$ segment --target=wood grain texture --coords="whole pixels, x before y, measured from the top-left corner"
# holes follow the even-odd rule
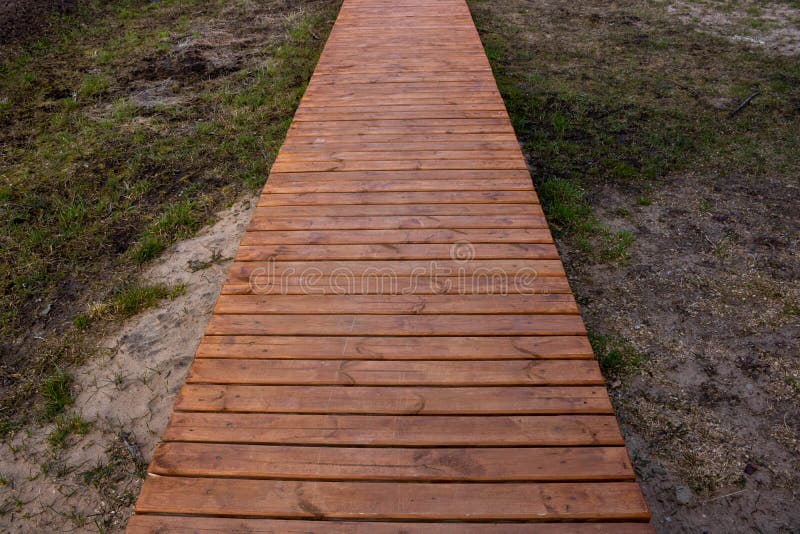
[[[434,387],[291,386],[213,385],[187,383],[180,391],[175,401],[175,409],[181,411],[271,413],[348,414],[488,415],[495,414],[609,414],[613,411],[605,389],[601,387]]]
[[[595,361],[545,360],[457,361],[445,362],[438,361],[306,360],[198,359],[192,364],[186,383],[225,384],[295,385],[412,385],[464,386],[499,385],[513,386],[520,385],[603,385],[603,378]]]
[[[129,521],[127,531],[133,534],[190,534],[199,533],[270,534],[280,533],[293,534],[566,534],[646,534],[654,532],[648,524],[611,522],[599,523],[470,523],[438,523],[434,522],[418,523],[396,522],[295,520],[176,516],[158,516],[136,515]]]
[[[542,359],[593,359],[593,353],[587,338],[583,336],[512,336],[480,337],[462,336],[454,337],[340,336],[330,337],[308,336],[262,336],[206,335],[195,353],[197,358],[309,359],[319,360],[334,359],[375,360],[465,360]]]
[[[153,512],[261,517],[295,517],[300,518],[442,520],[589,520],[601,517],[608,519],[644,519],[648,517],[647,508],[637,485],[631,482],[583,483],[560,482],[556,483],[451,484],[396,483],[378,482],[319,482],[151,476],[143,487],[136,506],[136,512]]]
[[[164,443],[155,451],[150,472],[166,476],[183,476],[331,480],[472,481],[516,481],[633,480],[633,470],[624,447],[531,448],[456,448],[419,449],[413,448],[308,447],[194,443]],[[175,464],[172,458],[181,458],[180,464]]]
[[[247,443],[270,444],[432,447],[447,446],[479,447],[578,446],[616,446],[624,443],[613,415],[485,416],[387,415],[226,413],[218,412],[174,412],[162,438],[166,441]]]
[[[563,266],[469,10],[463,0],[345,0],[254,211],[151,464],[128,529],[129,533],[256,532],[504,534],[650,533],[649,516]]]

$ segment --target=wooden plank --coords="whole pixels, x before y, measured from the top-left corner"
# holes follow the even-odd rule
[[[220,315],[275,315],[342,314],[389,315],[412,314],[427,315],[456,314],[476,315],[491,314],[539,314],[544,315],[577,314],[578,310],[573,295],[563,294],[529,295],[510,294],[506,295],[220,295],[213,313]]]
[[[522,243],[534,243],[549,244],[554,242],[548,229],[442,229],[420,230],[352,230],[345,232],[334,230],[258,231],[246,232],[241,241],[241,247],[255,247],[273,245],[340,245],[345,244],[356,245],[379,244],[446,244],[450,246],[456,243],[468,242],[476,245],[488,243],[513,244]]]
[[[223,477],[293,479],[319,479],[430,481],[543,481],[632,480],[634,475],[625,447],[537,448],[446,448],[430,449],[313,447],[188,443],[164,443],[156,449],[149,471],[153,473],[167,476]],[[180,464],[176,465],[172,458],[181,458]]]
[[[224,385],[185,384],[176,398],[175,409],[181,411],[272,413],[345,414],[444,415],[483,415],[604,414],[614,414],[605,388],[584,386],[568,387],[438,387],[286,386]]]
[[[511,169],[518,170],[526,169],[526,163],[517,159],[476,160],[469,161],[440,159],[442,160],[418,159],[389,160],[383,161],[378,160],[314,161],[287,161],[283,158],[275,161],[272,168],[277,173],[337,172],[344,171],[373,171],[436,170],[463,170],[476,169],[499,170]]]
[[[437,294],[454,295],[488,294],[495,295],[522,294],[561,294],[570,292],[568,282],[564,276],[537,276],[527,277],[527,273],[518,271],[523,276],[516,276],[515,271],[503,272],[464,271],[462,275],[448,276],[399,274],[378,270],[357,274],[347,270],[321,275],[313,269],[288,274],[290,270],[281,270],[271,274],[266,266],[264,271],[253,270],[250,275],[238,277],[232,275],[222,289],[222,294],[295,295],[429,295]],[[282,263],[275,263],[279,268]]]
[[[253,533],[273,534],[277,532],[291,534],[475,534],[604,534],[610,532],[617,534],[648,534],[654,532],[649,525],[642,523],[484,523],[378,522],[356,521],[326,521],[255,519],[208,517],[135,515],[130,520],[127,531],[132,534],[162,534],[171,533],[182,534],[206,532],[229,532],[234,534]]]
[[[454,244],[391,244],[383,243],[371,244],[317,245],[294,245],[282,244],[278,245],[240,246],[235,258],[238,261],[264,261],[268,260],[283,261],[324,260],[449,260],[459,254],[459,247],[464,247],[463,253],[472,258],[480,260],[495,259],[508,259],[557,260],[559,256],[555,246],[551,244],[505,243],[495,244],[475,244],[461,241]]]
[[[584,359],[593,359],[592,349],[585,336],[498,337],[412,337],[348,336],[326,337],[304,336],[205,336],[196,351],[196,358],[310,359],[395,360],[444,360],[563,359],[567,358]]]
[[[464,335],[468,336],[481,335],[487,336],[500,335],[546,335],[551,336],[586,335],[585,327],[579,315],[385,315],[361,315],[351,314],[329,315],[304,315],[300,321],[297,317],[280,315],[251,315],[232,314],[228,315],[213,315],[208,324],[207,335],[249,335],[268,334],[291,335],[380,335],[443,336]]]
[[[505,259],[491,260],[470,259],[466,256],[464,260],[441,260],[434,263],[423,260],[410,260],[389,262],[378,260],[346,260],[259,262],[234,262],[230,267],[228,280],[242,279],[249,282],[254,276],[266,276],[333,275],[394,278],[403,276],[420,278],[424,276],[459,276],[476,278],[481,276],[514,277],[521,274],[529,274],[535,277],[564,276],[563,266],[559,260]]]
[[[279,206],[257,207],[253,217],[287,218],[310,217],[358,217],[381,216],[406,216],[421,215],[425,216],[460,215],[467,213],[472,216],[479,215],[531,215],[542,216],[543,212],[540,204],[522,203],[497,204],[493,203],[480,204],[476,203],[468,204],[438,203],[423,204],[379,204],[325,205],[303,206]]]
[[[618,446],[624,443],[613,415],[483,416],[347,415],[327,414],[323,415],[198,412],[174,412],[162,439],[166,441],[213,442],[267,444],[385,446],[429,447],[441,446],[466,447],[489,446],[505,447],[550,446]]]
[[[382,205],[397,204],[443,203],[448,204],[482,204],[487,203],[502,204],[538,204],[538,199],[533,191],[522,192],[514,191],[437,191],[420,193],[404,192],[364,193],[272,194],[262,196],[258,202],[258,206],[304,206],[327,205],[367,205],[378,204]]]
[[[334,173],[327,171],[316,171],[285,173],[274,171],[270,174],[269,181],[273,183],[283,182],[356,181],[370,182],[379,181],[396,181],[403,180],[414,181],[435,180],[443,182],[447,180],[467,181],[472,180],[479,180],[491,185],[506,182],[514,182],[525,183],[528,191],[532,189],[530,176],[525,169],[428,169],[424,170],[414,169],[402,171],[394,170],[368,170],[338,171]],[[502,190],[501,187],[494,190]]]
[[[269,182],[265,186],[264,193],[268,194],[273,193],[303,194],[314,193],[350,193],[373,192],[412,192],[435,191],[492,191],[501,190],[510,191],[514,190],[525,191],[530,190],[530,184],[520,180],[510,179],[506,180],[496,179],[488,183],[481,179],[463,180],[433,179],[429,180],[363,181],[324,181],[320,182],[308,181],[293,181],[289,180]]]
[[[193,364],[186,379],[186,383],[270,385],[354,385],[384,386],[401,385],[417,386],[483,386],[556,385],[602,385],[604,380],[595,361],[552,360],[525,360],[425,362],[414,361],[310,360],[198,359]]]
[[[143,488],[136,506],[138,512],[228,515],[250,517],[279,517],[362,519],[388,519],[547,520],[647,519],[647,509],[637,485],[629,482],[587,483],[520,483],[490,484],[482,483],[462,484],[444,483],[440,484],[365,482],[316,482],[176,477],[151,477]]]

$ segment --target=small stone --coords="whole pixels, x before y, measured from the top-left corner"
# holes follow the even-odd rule
[[[691,489],[687,486],[679,486],[675,488],[676,500],[681,504],[686,505],[692,502],[694,494]]]

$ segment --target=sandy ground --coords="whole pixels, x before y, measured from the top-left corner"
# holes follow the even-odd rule
[[[735,9],[731,9],[730,3],[717,0],[693,1],[672,0],[667,8],[668,12],[678,17],[683,21],[696,26],[702,31],[706,31],[717,35],[777,54],[791,56],[800,54],[800,13],[796,7],[774,2],[764,2],[745,0],[738,2]]]
[[[33,426],[17,434],[0,456],[0,471],[5,479],[0,491],[0,501],[6,513],[0,518],[0,530],[11,532],[117,531],[125,525],[138,492],[146,465],[171,413],[174,398],[184,379],[221,287],[230,259],[234,254],[256,202],[249,198],[218,214],[218,222],[194,238],[178,243],[142,276],[143,282],[186,286],[186,293],[156,309],[146,311],[123,324],[117,333],[103,340],[104,355],[75,372],[77,400],[69,412],[91,423],[91,429],[85,436],[72,436],[63,450],[55,450],[46,440],[53,427]]]

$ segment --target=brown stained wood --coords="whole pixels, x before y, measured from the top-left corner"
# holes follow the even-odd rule
[[[510,294],[506,295],[229,295],[220,295],[213,313],[220,315],[236,314],[243,315],[346,314],[387,315],[414,314],[422,315],[461,314],[543,314],[578,314],[578,308],[572,295],[561,294],[531,295]]]
[[[345,0],[242,241],[151,465],[128,530],[132,532],[521,533],[649,532],[648,514],[563,267],[467,5],[463,0]]]
[[[276,173],[338,172],[343,171],[365,171],[444,170],[485,169],[489,170],[522,169],[526,168],[524,161],[503,159],[493,160],[474,160],[467,162],[460,160],[432,160],[428,159],[410,160],[392,160],[382,161],[378,160],[314,161],[287,161],[283,159],[275,161],[272,168]]]
[[[616,446],[624,443],[613,415],[558,415],[538,416],[522,415],[477,416],[351,415],[329,414],[322,415],[201,412],[174,412],[162,438],[166,441],[248,443],[267,444],[389,446],[429,447],[442,446],[482,447],[487,446],[507,447],[514,446]]]
[[[368,482],[318,482],[176,477],[154,476],[144,485],[136,506],[136,512],[154,512],[262,517],[369,519],[385,518],[389,519],[538,520],[647,519],[647,509],[637,485],[631,482],[587,483],[552,483],[458,484],[448,483],[436,484]]]
[[[250,335],[267,334],[290,335],[335,335],[344,333],[350,335],[427,335],[431,336],[476,335],[548,335],[552,336],[575,335],[586,335],[586,330],[579,315],[363,315],[349,314],[327,315],[305,315],[301,318],[289,315],[253,315],[232,314],[228,315],[213,315],[206,330],[208,335]]]
[[[293,245],[283,244],[279,245],[241,246],[235,257],[236,261],[256,261],[351,260],[450,260],[459,250],[459,246],[465,247],[466,253],[478,260],[495,259],[531,259],[538,260],[559,258],[555,245],[545,244],[510,243],[494,244],[475,244],[462,240],[460,244],[393,244],[387,243],[348,245]]]
[[[499,271],[479,271],[474,274],[466,271],[460,276],[437,276],[429,275],[413,276],[409,274],[396,276],[390,272],[374,271],[356,275],[346,270],[327,275],[321,275],[313,269],[290,275],[280,269],[281,263],[275,263],[278,274],[268,274],[270,270],[252,270],[250,275],[239,277],[231,276],[222,289],[222,294],[293,295],[431,295],[435,294],[456,295],[487,294],[495,295],[522,294],[526,295],[571,293],[565,276],[511,276]]]
[[[434,449],[307,447],[187,443],[165,443],[156,448],[149,472],[167,476],[234,477],[257,478],[379,480],[422,481],[513,481],[632,480],[634,475],[626,450],[622,447],[544,448],[444,448]],[[182,458],[180,465],[174,465],[171,458]]]
[[[375,260],[275,261],[234,262],[231,266],[228,279],[249,281],[255,276],[301,276],[334,275],[346,277],[356,277],[360,280],[372,277],[392,279],[400,277],[462,277],[471,281],[482,277],[487,278],[493,277],[511,280],[524,275],[532,279],[551,276],[565,276],[563,266],[559,260],[506,259],[485,260],[477,259],[468,260],[468,256],[463,260],[445,259],[434,262],[422,260],[385,261]],[[470,254],[467,246],[465,254]]]
[[[520,203],[516,204],[475,203],[469,204],[435,203],[431,204],[385,204],[369,205],[361,204],[343,205],[279,206],[257,207],[253,217],[287,218],[306,217],[348,217],[429,215],[433,216],[448,215],[530,215],[543,216],[543,211],[539,204]]]
[[[386,386],[397,385],[448,386],[587,385],[603,385],[603,379],[596,361],[550,360],[455,361],[448,362],[329,360],[325,361],[307,360],[197,359],[190,369],[186,383],[273,385],[372,385]]]
[[[442,387],[280,386],[185,384],[175,401],[175,411],[276,413],[343,414],[447,415],[494,415],[505,414],[528,415],[551,414],[614,414],[605,388],[584,386],[566,387]]]
[[[189,534],[213,532],[223,532],[237,534],[274,534],[278,532],[288,534],[473,534],[606,534],[610,532],[617,534],[649,534],[655,531],[648,525],[643,523],[493,523],[443,523],[421,522],[412,523],[402,522],[334,521],[258,519],[180,516],[158,516],[136,515],[128,523],[127,531],[132,534]]]
[[[485,204],[489,203],[498,204],[538,204],[538,199],[534,192],[502,191],[438,191],[436,192],[410,192],[360,193],[279,194],[263,195],[258,202],[258,206],[304,206],[327,205],[374,205],[435,203],[448,204]]]
[[[304,359],[395,360],[460,360],[555,359],[593,359],[593,354],[588,339],[583,336],[499,337],[407,337],[353,336],[321,337],[309,336],[205,336],[197,350],[196,358]]]
[[[477,179],[463,180],[434,179],[429,180],[365,181],[342,181],[301,182],[286,180],[282,183],[268,182],[265,187],[264,193],[285,193],[289,194],[326,193],[390,192],[458,191],[493,191],[497,190],[514,191],[529,191],[531,186],[529,182],[518,180],[508,180],[496,179],[489,182]]]
[[[336,230],[262,231],[251,231],[245,233],[240,243],[240,247],[258,247],[272,245],[325,245],[414,244],[444,244],[449,247],[458,242],[467,242],[476,246],[487,243],[494,243],[510,245],[525,243],[534,243],[549,244],[554,241],[548,229],[529,229],[444,229],[422,230],[353,230],[342,232]]]

